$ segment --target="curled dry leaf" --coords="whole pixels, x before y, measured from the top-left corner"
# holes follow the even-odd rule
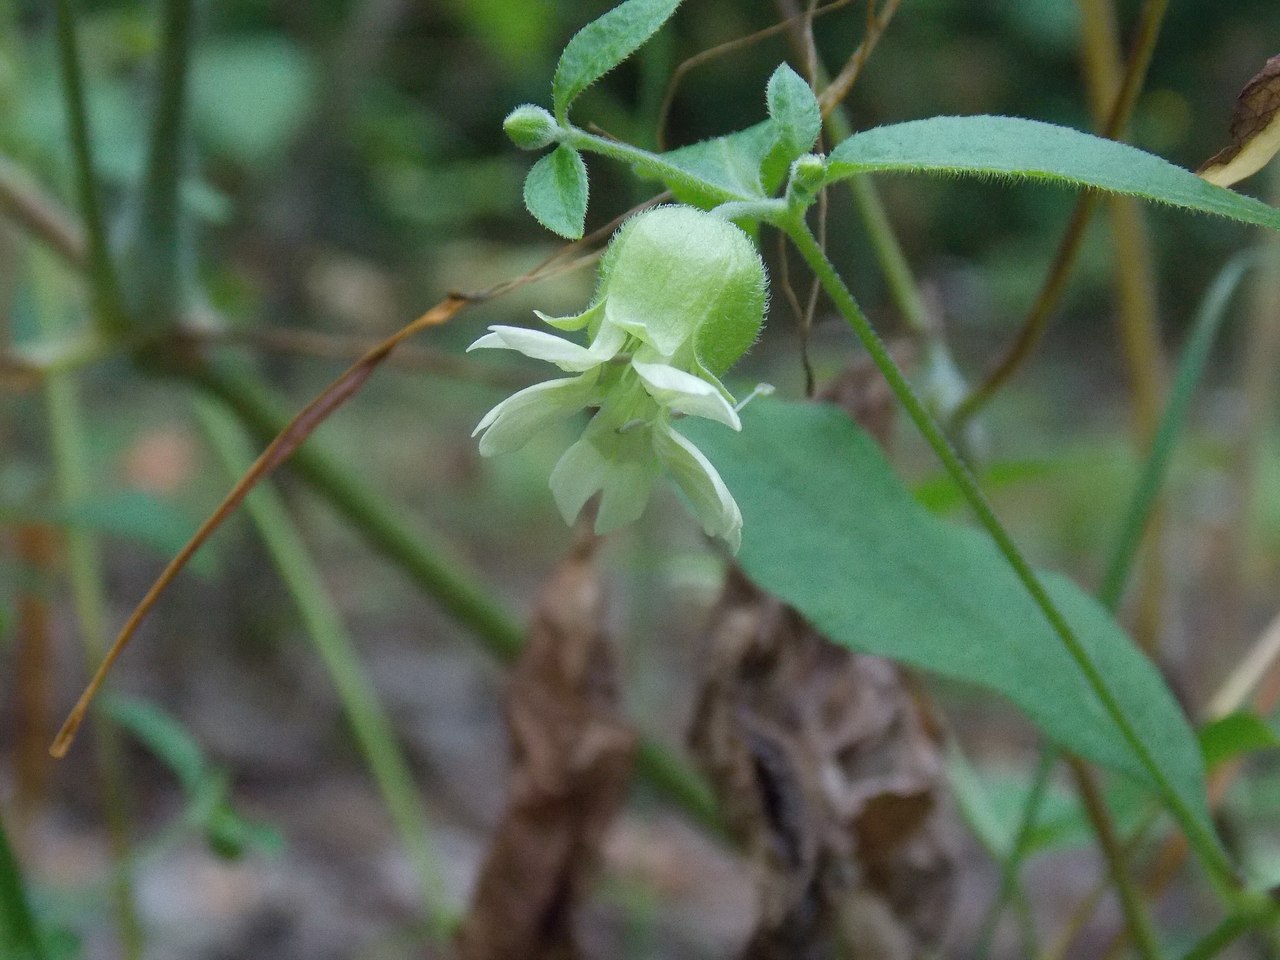
[[[1230,125],[1231,145],[1212,157],[1199,172],[1200,177],[1220,186],[1229,186],[1255,173],[1268,163],[1280,150],[1280,55],[1269,59],[1264,67],[1244,88],[1238,98]]]
[[[460,960],[567,960],[578,956],[572,914],[581,898],[607,828],[626,795],[636,737],[619,715],[615,659],[602,630],[603,596],[592,558],[594,540],[584,539],[546,583],[536,609],[527,644],[515,668],[505,707],[514,756],[507,807],[493,838],[458,943]]]
[[[795,611],[763,592],[736,569],[730,572],[709,630],[709,648],[691,736],[695,752],[717,791],[731,831],[748,852],[760,875],[762,913],[742,960],[818,960],[844,954],[864,960],[909,960],[940,939],[951,905],[952,860],[937,807],[943,777],[939,732],[926,704],[893,663],[833,645]],[[862,371],[850,371],[825,393],[866,421],[882,442],[889,435],[890,415],[876,398],[879,385]]]

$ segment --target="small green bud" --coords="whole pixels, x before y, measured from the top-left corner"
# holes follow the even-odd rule
[[[827,171],[826,158],[815,154],[805,154],[796,159],[791,166],[787,195],[806,200],[814,196],[825,183]]]
[[[560,128],[552,114],[543,108],[532,104],[525,104],[514,109],[504,120],[503,127],[507,135],[518,148],[526,150],[539,150],[557,141]]]

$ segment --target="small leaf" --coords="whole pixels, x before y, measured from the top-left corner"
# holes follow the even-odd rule
[[[767,84],[767,101],[769,116],[777,123],[781,142],[787,154],[787,159],[792,160],[808,151],[816,141],[821,130],[822,119],[819,104],[808,83],[784,62],[775,71]]]
[[[588,179],[585,164],[578,151],[561,144],[556,150],[540,159],[530,170],[524,184],[524,201],[529,212],[546,228],[567,239],[574,240],[583,237],[588,196]]]
[[[655,33],[675,11],[681,0],[628,0],[582,28],[569,42],[558,61],[553,80],[553,98],[555,114],[562,123],[566,120],[569,107],[582,92],[628,57]]]
[[[1184,807],[1211,836],[1201,753],[1189,724],[1155,668],[1099,604],[1062,576],[1042,574],[1042,582],[1102,675],[1150,754],[1159,759],[1167,794],[1122,735],[1081,671],[988,536],[936,519],[914,500],[871,439],[833,408],[760,399],[745,409],[740,435],[691,420],[681,427],[719,469],[743,514],[743,544],[737,559],[750,578],[795,608],[835,642],[996,691],[1016,704],[1049,738],[1092,761],[1126,773]]]
[[[1228,715],[1205,725],[1199,732],[1199,739],[1206,766],[1212,769],[1224,762],[1243,754],[1280,747],[1280,735],[1255,714],[1243,711]]]
[[[976,175],[1046,181],[1128,195],[1280,230],[1280,211],[1254,199],[1211,184],[1191,172],[1131,146],[1038,121],[1006,117],[976,116],[972,117],[938,117],[870,129],[844,140],[832,152],[828,169],[831,181],[873,171]]]
[[[712,194],[702,186],[691,186],[689,181],[663,176],[658,176],[681,202],[708,209],[728,199],[764,198],[779,186],[786,171],[786,163],[765,169],[766,160],[778,139],[777,125],[771,120],[767,120],[732,134],[701,141],[663,154],[662,159],[686,173],[695,181],[711,185],[721,192]],[[647,175],[648,170],[637,168],[638,174]]]
[[[1269,59],[1263,68],[1243,89],[1237,100],[1229,128],[1232,144],[1211,158],[1199,172],[1200,176],[1212,183],[1227,187],[1255,173],[1268,163],[1280,150],[1280,55]]]

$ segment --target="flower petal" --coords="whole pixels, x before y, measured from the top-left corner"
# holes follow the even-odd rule
[[[552,471],[549,482],[553,497],[566,523],[572,524],[588,500],[604,486],[608,466],[599,450],[584,437],[575,442],[561,457]]]
[[[572,523],[588,500],[599,490],[602,496],[595,527],[597,533],[603,534],[638,519],[643,512],[660,469],[654,454],[648,426],[620,433],[596,418],[588,427],[582,438],[565,452],[551,474],[550,485],[558,507],[567,522]]]
[[[676,411],[721,422],[736,430],[741,430],[741,423],[737,413],[716,387],[694,375],[669,365],[633,361],[632,365],[641,379],[647,392],[662,405]]]
[[[595,532],[602,535],[636,520],[642,515],[650,497],[653,485],[660,471],[657,463],[651,455],[643,459],[623,461],[612,465],[604,487],[595,525]]]
[[[713,465],[687,438],[663,423],[655,427],[653,435],[654,448],[676,482],[687,497],[707,534],[723,538],[735,554],[741,546],[742,516],[737,504]]]
[[[571,372],[582,372],[602,362],[592,350],[573,342],[546,332],[511,326],[490,326],[490,333],[478,339],[468,347],[468,352],[476,349],[493,348],[514,350],[532,358],[552,363],[564,370]]]
[[[495,406],[482,419],[473,432],[473,436],[485,431],[479,442],[479,452],[486,457],[519,449],[533,434],[559,419],[572,415],[590,402],[596,379],[592,372],[578,377],[548,381],[525,388]]]

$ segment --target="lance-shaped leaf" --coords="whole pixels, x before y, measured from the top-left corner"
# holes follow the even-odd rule
[[[1041,579],[1150,754],[1158,758],[1167,792],[1129,745],[1082,673],[995,545],[980,532],[941,521],[915,502],[871,439],[835,408],[763,399],[745,409],[741,434],[691,420],[681,427],[718,467],[743,516],[742,545],[737,560],[752,580],[800,611],[816,628],[838,643],[994,691],[1011,700],[1052,740],[1087,759],[1128,774],[1179,805],[1212,836],[1205,795],[1203,762],[1195,734],[1155,668],[1098,603],[1060,575],[1042,574]]]
[[[1200,176],[1217,185],[1227,187],[1255,173],[1268,163],[1280,150],[1280,55],[1268,60],[1263,69],[1245,86],[1237,100],[1230,125],[1232,144],[1211,158],[1199,172]]]
[[[559,60],[553,79],[553,103],[556,117],[563,122],[572,103],[585,89],[628,57],[655,33],[675,11],[681,0],[628,0],[580,30],[568,43]]]
[[[529,212],[546,228],[570,241],[583,237],[588,196],[588,179],[585,164],[578,152],[562,144],[549,154],[543,157],[531,168],[524,185],[524,201]]]
[[[1194,174],[1153,155],[1124,144],[1042,122],[1006,117],[979,116],[971,117],[939,117],[870,129],[844,140],[831,153],[828,176],[832,180],[875,171],[971,175],[1052,182],[1124,194],[1280,230],[1280,211],[1256,200],[1212,184]]]

